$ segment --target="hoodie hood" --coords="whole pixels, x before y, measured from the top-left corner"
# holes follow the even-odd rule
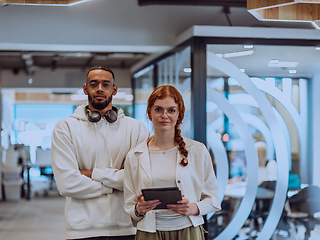
[[[76,119],[89,122],[89,121],[86,115],[85,110],[86,105],[81,105],[77,107],[75,111],[70,117],[72,117]],[[118,110],[118,119],[124,117],[124,113],[122,109],[121,108],[117,108]]]

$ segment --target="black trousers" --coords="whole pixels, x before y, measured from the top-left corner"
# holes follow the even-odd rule
[[[113,237],[102,236],[96,237],[84,238],[78,239],[81,240],[135,240],[135,235],[128,235],[124,236],[111,236]]]

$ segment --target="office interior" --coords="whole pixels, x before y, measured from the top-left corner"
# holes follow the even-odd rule
[[[204,6],[193,1],[183,3],[165,4],[158,1],[91,0],[68,6],[3,5],[0,9],[1,120],[1,188],[0,204],[30,202],[40,198],[52,202],[52,193],[58,195],[50,167],[50,135],[56,121],[70,115],[78,105],[87,103],[82,88],[88,68],[96,64],[105,64],[114,69],[119,92],[114,100],[114,104],[124,109],[126,114],[140,120],[152,131],[152,126],[145,114],[147,98],[154,88],[163,84],[175,85],[183,95],[186,105],[186,113],[182,128],[182,135],[205,143],[210,151],[218,181],[223,210],[206,216],[207,239],[315,239],[320,236],[318,207],[314,207],[313,198],[306,200],[308,206],[292,208],[288,200],[304,189],[316,189],[320,186],[319,165],[319,129],[316,125],[320,118],[318,105],[320,84],[320,32],[307,22],[262,22],[254,18],[244,6],[246,1],[212,1]],[[254,146],[255,142],[264,142],[267,146],[267,158],[277,160],[277,180],[271,182],[272,187],[259,187],[258,157]],[[268,210],[258,208],[263,204],[268,205]],[[4,193],[10,189],[11,199]]]

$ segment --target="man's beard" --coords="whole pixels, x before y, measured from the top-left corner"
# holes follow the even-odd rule
[[[107,99],[106,101],[102,102],[97,102],[93,101],[93,99],[91,95],[88,95],[89,104],[90,102],[92,106],[93,107],[98,110],[101,110],[107,107],[112,101],[113,95],[111,94]]]

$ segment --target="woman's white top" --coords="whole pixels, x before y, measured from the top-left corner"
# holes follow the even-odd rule
[[[176,182],[176,161],[178,153],[178,147],[173,148],[165,151],[149,151],[150,161],[151,170],[152,182],[154,188],[172,187],[177,187]],[[192,226],[190,219],[186,216],[181,215],[176,213],[169,209],[161,209],[157,210],[154,210],[156,215],[156,229],[159,231],[166,231],[179,230],[187,227]]]

